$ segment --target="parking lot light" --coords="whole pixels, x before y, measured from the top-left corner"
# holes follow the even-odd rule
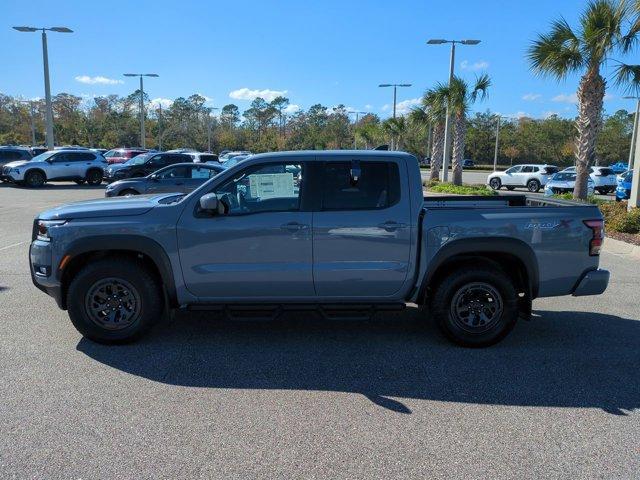
[[[140,112],[140,147],[145,149],[146,140],[144,120],[145,120],[144,109],[144,96],[143,77],[159,77],[159,75],[154,73],[125,73],[124,76],[127,77],[139,77],[140,81],[140,100],[139,104]]]
[[[443,162],[442,163],[442,181],[446,182],[448,179],[449,159],[451,150],[451,123],[449,106],[447,103],[445,122]],[[456,44],[467,45],[476,45],[480,43],[480,40],[473,39],[457,40],[435,39],[431,39],[426,42],[429,45],[438,45],[447,43],[451,43],[449,78],[449,88],[451,85],[454,74],[455,48]]]
[[[47,39],[46,32],[49,31],[60,33],[72,33],[73,31],[66,27],[47,27],[15,26],[12,28],[20,32],[33,32],[42,31],[42,37],[43,60],[44,68],[45,95],[46,109],[45,117],[46,123],[46,144],[48,149],[50,150],[54,149],[53,114],[50,87]]]

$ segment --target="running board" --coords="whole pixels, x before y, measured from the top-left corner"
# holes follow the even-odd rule
[[[406,303],[357,304],[353,303],[301,304],[227,304],[207,303],[187,304],[186,309],[192,311],[206,311],[215,312],[228,319],[236,319],[273,320],[286,312],[314,312],[319,314],[324,318],[328,320],[365,320],[370,318],[376,313],[384,311],[400,311],[406,309]]]

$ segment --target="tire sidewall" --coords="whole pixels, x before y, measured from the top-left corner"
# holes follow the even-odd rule
[[[38,188],[44,185],[46,180],[45,176],[41,172],[36,170],[37,171],[29,171],[25,176],[25,185],[31,188]],[[35,177],[39,177],[40,181],[35,183],[31,181]]]
[[[498,270],[480,268],[458,269],[440,284],[435,293],[432,303],[432,312],[440,328],[449,339],[458,344],[467,347],[483,347],[495,344],[504,338],[513,328],[518,318],[517,293],[514,288],[512,282],[507,275]],[[496,325],[486,332],[478,333],[471,333],[461,328],[452,317],[450,309],[455,293],[464,286],[475,282],[482,282],[490,285],[497,290],[501,297],[503,305],[503,311]]]
[[[126,343],[134,341],[144,334],[160,318],[162,311],[162,300],[157,283],[146,269],[132,261],[112,260],[102,260],[88,265],[75,276],[69,287],[67,294],[67,305],[69,316],[74,326],[83,336],[100,343]],[[135,322],[124,329],[112,331],[104,328],[92,321],[86,309],[85,302],[87,293],[95,283],[109,277],[122,279],[129,283],[136,289],[141,301],[140,312]]]
[[[490,187],[494,190],[499,190],[501,187],[502,186],[501,181],[499,178],[492,178],[489,183]]]
[[[541,185],[539,181],[534,179],[533,180],[529,180],[527,183],[527,187],[529,191],[535,193],[539,191],[541,187]]]

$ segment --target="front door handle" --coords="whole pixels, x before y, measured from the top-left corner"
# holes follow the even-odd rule
[[[379,228],[383,229],[388,232],[392,232],[407,227],[407,225],[403,223],[399,223],[392,221],[388,221],[378,225],[378,229]]]
[[[295,232],[308,228],[308,225],[297,223],[299,222],[290,222],[285,224],[281,225],[281,229],[291,232]]]

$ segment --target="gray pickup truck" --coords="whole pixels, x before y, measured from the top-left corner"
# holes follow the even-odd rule
[[[450,340],[469,347],[488,346],[505,337],[520,317],[529,318],[534,298],[567,295],[597,295],[606,289],[610,273],[597,267],[604,236],[602,215],[595,206],[522,195],[487,197],[424,197],[417,159],[407,153],[372,151],[311,151],[256,154],[219,174],[190,194],[168,194],[95,200],[65,205],[42,213],[34,221],[30,260],[33,283],[54,298],[61,309],[67,309],[74,326],[87,338],[104,343],[121,343],[138,339],[169,309],[210,309],[229,315],[278,314],[286,310],[315,309],[327,317],[358,316],[404,308],[408,302],[420,305]]]

